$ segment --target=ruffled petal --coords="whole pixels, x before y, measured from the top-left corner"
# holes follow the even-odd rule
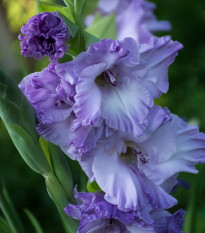
[[[97,125],[99,124],[101,109],[100,111],[101,103],[101,92],[99,88],[95,82],[95,78],[99,75],[101,74],[105,67],[105,63],[102,63],[91,66],[90,66],[83,70],[76,85],[76,90],[75,103],[73,109],[78,119],[78,120],[82,122],[82,125]]]
[[[50,124],[45,124],[41,123],[37,124],[36,129],[37,133],[43,137],[44,139],[57,145],[62,147],[69,146],[71,142],[72,137],[71,126],[73,118],[74,117],[70,117],[62,121],[58,122],[54,122]]]
[[[100,42],[91,44],[88,48],[87,51],[80,54],[73,61],[73,70],[74,74],[78,77],[85,68],[96,64],[102,63],[106,64],[105,69],[106,70],[113,66],[119,58],[126,56],[129,52],[121,46],[118,42],[110,39],[102,39]]]
[[[96,153],[93,163],[92,169],[95,176],[96,181],[101,188],[105,193],[105,199],[112,204],[117,205],[120,210],[124,211],[135,210],[139,210],[143,209],[147,202],[146,198],[143,192],[139,178],[139,174],[136,174],[133,170],[129,168],[128,164],[120,158],[116,152],[108,151],[106,152],[100,148],[94,152]]]
[[[147,195],[147,197],[152,205],[153,209],[167,209],[177,204],[177,200],[165,191],[158,185],[157,185],[150,180],[145,177],[144,178],[142,173],[140,177],[142,179],[141,182],[142,188],[143,186],[144,191]]]
[[[62,83],[60,77],[56,74],[54,69],[52,65],[50,65],[41,72],[34,73],[29,75],[23,79],[19,86],[34,108],[37,116],[38,120],[44,124],[49,124],[53,122],[57,122],[65,120],[71,114],[72,110],[73,100],[69,98],[69,94],[73,95],[74,90],[73,89],[74,87],[69,84]],[[71,93],[65,93],[65,89]]]
[[[56,73],[63,79],[69,83],[73,85],[74,84],[76,83],[77,79],[78,78],[74,75],[73,70],[73,62],[69,62],[65,63],[57,64],[55,66]]]
[[[127,77],[128,80],[123,82],[123,83],[116,86],[111,86],[104,89],[103,88],[102,105],[102,117],[106,120],[106,124],[110,127],[119,130],[128,132],[137,136],[141,135],[147,123],[146,119],[149,109],[153,104],[153,101],[149,94],[140,84],[136,82],[136,80],[131,77]]]
[[[152,154],[154,159],[152,163],[148,163],[142,168],[145,175],[150,179],[156,184],[159,185],[166,181],[166,180],[179,172],[183,172],[198,173],[194,165],[205,162],[205,135],[199,132],[197,127],[191,127],[186,124],[183,120],[176,116],[172,114],[172,120],[162,126],[151,135],[145,142],[141,143],[142,148],[144,148],[148,154]]]
[[[141,1],[132,1],[127,7],[121,14],[117,15],[117,38],[121,40],[125,38],[126,37],[131,37],[135,39],[138,43],[144,43],[149,42],[149,40],[152,35],[144,25],[143,18],[145,14],[145,12],[142,7]],[[130,20],[130,17],[132,17],[132,20]]]
[[[168,89],[169,85],[168,84],[168,72],[169,64],[170,66],[173,62],[178,53],[176,52],[183,48],[182,44],[176,41],[172,41],[169,37],[161,37],[163,38],[152,37],[150,40],[149,44],[142,44],[139,49],[141,55],[141,59],[146,65],[145,69],[146,74],[143,81],[144,85],[146,88],[151,94],[153,98],[158,98],[161,94],[162,93],[166,93]]]
[[[184,210],[181,209],[172,214],[164,210],[161,210],[153,211],[152,216],[153,217],[155,221],[154,228],[157,233],[171,232],[172,233],[185,233],[180,229],[182,228],[184,223],[184,219],[183,218],[186,213]]]
[[[103,122],[100,123],[99,127],[87,126],[82,125],[80,121],[76,120],[75,119],[73,126],[73,138],[72,142],[75,147],[80,153],[84,153],[88,152],[92,149],[95,148],[97,143],[100,138],[102,139],[106,138],[110,136],[114,133],[114,130],[113,129],[109,127]]]
[[[156,233],[156,232],[153,227],[154,226],[145,226],[139,227],[141,226],[137,226],[134,224],[130,224],[132,225],[128,225],[126,226],[127,230],[129,230],[130,233]]]

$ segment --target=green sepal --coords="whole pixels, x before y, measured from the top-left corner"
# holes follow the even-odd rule
[[[9,133],[11,138],[22,157],[28,165],[35,171],[41,174],[50,171],[49,165],[39,143],[39,138],[35,130],[36,120],[34,111],[31,105],[18,87],[14,80],[12,79],[2,71],[0,69],[0,115]]]
[[[63,189],[55,175],[53,173],[49,173],[44,176],[45,178],[46,185],[49,195],[52,199],[57,207],[60,214],[62,218],[62,220],[65,225],[66,233],[76,233],[79,223],[80,222],[67,215],[64,211],[64,209],[69,203],[66,196],[64,189]]]
[[[51,169],[53,170],[51,159],[49,149],[48,142],[46,141],[41,137],[39,137],[39,142],[44,153],[47,160],[49,164]]]
[[[116,39],[116,27],[115,14],[110,14],[108,15],[100,18],[98,14],[95,19],[91,25],[90,27],[86,28],[86,31],[98,38],[102,39],[105,38]]]
[[[24,209],[25,212],[30,221],[34,228],[36,233],[44,233],[44,232],[40,224],[36,218],[32,213],[32,212],[27,209]]]
[[[90,192],[97,192],[102,191],[100,187],[99,186],[96,181],[94,181],[91,183],[90,184],[90,180],[88,180],[87,185],[87,190]]]
[[[61,149],[53,144],[49,143],[49,150],[54,173],[55,175],[62,187],[69,202],[74,202],[73,191],[73,181],[71,172],[64,154]]]

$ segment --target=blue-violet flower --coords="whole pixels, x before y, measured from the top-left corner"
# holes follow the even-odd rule
[[[136,137],[123,132],[118,131],[114,134],[106,139],[98,141],[96,148],[78,157],[81,166],[90,179],[96,181],[101,189],[105,192],[105,199],[112,204],[117,205],[120,210],[125,211],[133,210],[144,211],[149,205],[153,209],[168,209],[177,203],[176,199],[169,194],[173,187],[177,182],[176,177],[179,172],[183,172],[198,173],[194,165],[205,162],[205,135],[199,132],[197,127],[188,126],[184,121],[175,115],[169,115],[166,109],[164,110],[158,106],[154,106],[150,111],[148,117],[149,122],[142,136]]]
[[[77,119],[75,124],[78,129],[75,133],[82,132],[79,128],[80,123],[84,127],[100,127],[102,123],[113,129],[128,132],[136,136],[140,136],[143,132],[147,124],[147,115],[154,102],[153,99],[159,97],[162,93],[166,93],[168,89],[168,70],[169,66],[174,60],[178,51],[183,47],[178,41],[173,41],[168,37],[157,38],[153,36],[148,44],[137,44],[133,38],[127,38],[122,41],[114,41],[110,39],[103,39],[98,43],[90,45],[87,51],[80,54],[71,62],[56,65],[56,71],[60,77],[68,82],[75,80],[76,89],[76,93],[74,97],[75,101],[73,109]],[[82,135],[75,135],[76,138],[80,138]]]

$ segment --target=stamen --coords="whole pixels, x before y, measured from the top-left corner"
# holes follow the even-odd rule
[[[132,146],[132,150],[133,154],[137,157],[138,167],[140,164],[139,163],[140,161],[141,165],[143,165],[149,162],[149,156],[145,153],[140,152],[142,151],[138,151],[133,147]]]
[[[116,86],[118,84],[122,84],[119,82],[117,82],[112,72],[113,71],[108,70],[104,72],[103,73],[103,77],[106,83],[108,83],[114,86]]]
[[[63,100],[57,99],[55,103],[55,106],[58,107],[59,107],[65,103]]]

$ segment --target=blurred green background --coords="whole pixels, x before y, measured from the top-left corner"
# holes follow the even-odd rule
[[[166,106],[174,113],[186,119],[191,124],[197,124],[200,128],[200,130],[205,132],[205,30],[205,0],[152,0],[158,5],[155,13],[158,19],[171,21],[172,29],[170,33],[173,39],[177,40],[183,44],[184,48],[176,59],[169,72],[170,88],[167,94],[162,96],[155,102],[162,106]],[[0,119],[0,179],[5,184],[16,207],[25,224],[31,229],[29,232],[33,232],[31,226],[24,212],[24,208],[30,209],[38,219],[46,232],[53,233],[64,232],[56,209],[53,203],[48,197],[43,178],[32,171],[23,161],[13,145]],[[20,55],[20,47],[17,37],[20,32],[20,28],[29,18],[35,14],[35,0],[0,0],[0,66],[9,74],[15,78],[18,84],[23,77],[32,72],[39,71],[49,63],[47,57],[41,61],[37,61],[31,58],[25,58]],[[200,173],[197,175],[182,174],[180,178],[189,184],[189,188],[178,187],[174,193],[179,201],[179,205],[173,208],[173,211],[181,207],[188,211],[187,222],[196,225],[196,230],[192,233],[205,233],[205,165],[199,165]],[[73,170],[74,182],[79,183],[82,176],[78,172],[78,165],[69,160]],[[156,35],[164,35],[162,32]]]

